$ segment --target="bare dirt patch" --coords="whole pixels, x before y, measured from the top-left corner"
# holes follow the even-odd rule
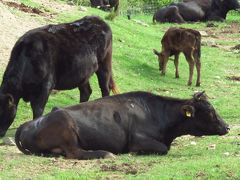
[[[228,51],[232,51],[234,52],[239,49],[235,49],[235,47],[237,48],[237,45],[233,43],[237,42],[236,43],[240,41],[239,32],[240,34],[240,24],[234,22],[232,23],[227,25],[223,27],[219,27],[213,23],[207,24],[205,29],[203,31],[206,35],[203,36],[202,40],[202,44],[203,46],[207,46],[219,48]]]
[[[0,20],[1,24],[0,29],[0,56],[0,67],[1,69],[5,68],[10,56],[11,50],[18,38],[24,34],[27,31],[34,28],[41,26],[41,22],[34,20],[36,19],[32,19],[30,15],[24,16],[16,16],[13,12],[9,10],[7,6],[1,3],[0,4]]]
[[[10,7],[11,7],[15,8],[24,12],[30,13],[34,13],[40,15],[44,13],[40,10],[36,8],[32,8],[25,5],[21,3],[22,4],[19,4],[15,2],[8,1],[4,1],[0,0],[0,2],[1,2],[6,5]]]
[[[55,14],[62,12],[72,11],[72,10],[76,9],[76,6],[71,6],[66,4],[53,1],[49,0],[41,0],[35,1],[41,4],[42,7],[50,7],[52,11],[51,13],[46,11],[35,8],[28,7],[22,4],[18,0],[12,1],[14,0],[0,0],[0,20],[1,24],[0,29],[0,66],[1,72],[6,66],[10,57],[11,50],[18,38],[22,36],[26,32],[30,30],[41,26],[49,23],[49,21],[53,18]],[[21,14],[16,14],[11,8],[17,9],[20,11],[25,12]],[[41,21],[31,17],[35,15],[38,16],[43,17]]]

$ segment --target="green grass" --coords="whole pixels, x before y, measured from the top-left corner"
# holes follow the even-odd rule
[[[206,31],[206,23],[184,24],[180,25],[172,24],[160,24],[152,25],[152,16],[140,15],[136,15],[132,18],[143,21],[149,25],[149,27],[142,26],[133,21],[129,21],[126,17],[120,16],[115,18],[114,21],[107,21],[111,26],[113,33],[113,66],[114,78],[121,92],[140,90],[150,91],[157,94],[182,98],[188,98],[196,91],[206,90],[211,102],[225,120],[231,125],[232,129],[230,133],[224,137],[214,136],[210,137],[196,138],[189,136],[177,139],[166,157],[154,155],[148,156],[139,156],[128,154],[118,155],[116,159],[110,160],[93,160],[89,161],[67,160],[60,158],[47,158],[23,155],[15,147],[5,146],[0,146],[0,179],[240,179],[240,138],[239,134],[240,128],[240,124],[239,120],[240,114],[239,108],[240,102],[240,82],[227,80],[226,76],[240,76],[239,54],[212,47],[202,46],[202,82],[201,87],[187,86],[188,72],[188,65],[183,55],[180,56],[180,79],[174,79],[174,66],[172,61],[168,62],[167,72],[165,77],[160,76],[158,69],[158,64],[157,59],[152,52],[153,48],[160,50],[160,40],[166,29],[172,26],[178,26],[191,28]],[[62,91],[56,94],[51,94],[44,113],[49,112],[53,106],[65,106],[78,103],[79,99],[79,91],[77,89],[68,91]],[[104,18],[108,14],[106,13],[89,7],[87,12],[74,11],[62,12],[50,21],[57,22],[67,22],[75,20],[86,15],[98,15]],[[17,116],[11,128],[17,127],[24,122],[31,119],[32,115],[31,109],[29,104],[21,101],[18,109]],[[225,23],[217,23],[216,33],[229,27],[234,22],[239,22],[239,14],[232,12]],[[233,46],[239,44],[240,37],[239,33],[233,34],[230,33],[225,36],[234,36],[234,41],[216,39],[216,41],[224,45]],[[95,99],[100,97],[100,90],[98,86],[96,77],[92,76],[91,82],[93,93],[90,100]],[[14,130],[9,130],[6,136],[14,136]],[[215,144],[216,149],[208,149],[211,144]],[[196,76],[196,72],[194,72],[193,84],[195,84]],[[191,144],[192,141],[196,142],[196,145]],[[1,75],[2,76],[4,68],[2,68]]]

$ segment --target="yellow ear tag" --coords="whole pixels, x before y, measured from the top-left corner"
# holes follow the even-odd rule
[[[191,117],[192,116],[191,112],[187,111],[186,110],[186,115],[187,117]]]

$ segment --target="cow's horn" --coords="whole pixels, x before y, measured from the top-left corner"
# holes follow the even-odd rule
[[[196,100],[200,100],[202,96],[207,97],[205,95],[205,91],[200,92],[196,93],[195,92],[194,97]]]

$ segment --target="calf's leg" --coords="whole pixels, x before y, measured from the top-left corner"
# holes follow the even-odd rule
[[[178,67],[179,63],[179,53],[176,53],[175,56],[174,63],[176,71],[175,72],[175,78],[179,78],[179,71]]]
[[[196,57],[198,55],[195,55],[195,61],[196,65],[197,73],[197,77],[196,86],[200,86],[201,80],[200,82],[201,71],[200,73],[201,69],[201,62],[199,57]]]
[[[159,60],[161,61],[158,63],[162,63],[162,73],[160,73],[164,76],[166,72],[167,63],[169,58],[170,54],[169,52],[162,52],[160,56],[160,58],[163,58]]]
[[[190,86],[192,84],[192,80],[194,67],[193,50],[194,49],[189,49],[185,51],[184,54],[189,65],[189,76],[188,85]]]

